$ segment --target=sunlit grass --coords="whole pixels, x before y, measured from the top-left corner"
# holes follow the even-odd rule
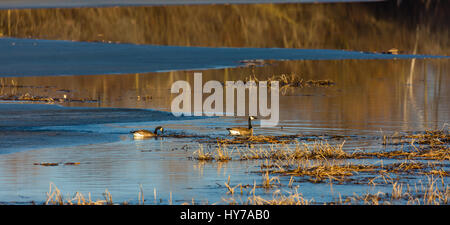
[[[215,147],[214,152],[205,152],[202,144],[200,144],[198,150],[194,151],[193,154],[193,158],[200,161],[212,161],[214,160],[218,162],[225,162],[231,160],[232,158],[231,156],[233,152],[233,149],[229,150],[226,146],[225,144],[218,144],[216,148]]]
[[[104,194],[103,192],[104,199],[102,200],[95,200],[95,201],[91,199],[91,195],[89,192],[88,197],[86,197],[82,194],[78,192],[77,192],[71,197],[67,197],[65,198],[61,192],[56,186],[55,184],[51,183],[50,184],[49,190],[47,193],[47,199],[44,204],[47,205],[112,205],[113,203],[112,196],[106,188]],[[125,202],[122,204],[126,204]]]
[[[445,10],[424,10],[420,13],[408,13],[412,15],[422,15],[420,23],[413,27],[409,24],[416,24],[416,17],[396,17],[397,14],[425,8],[423,2],[417,1],[416,5],[408,7],[403,6],[393,7],[389,12],[375,4],[368,8],[365,4],[259,4],[237,5],[204,5],[137,7],[78,8],[62,9],[22,9],[0,10],[0,36],[4,36],[85,41],[120,42],[144,44],[199,46],[260,47],[309,48],[344,49],[384,52],[394,47],[403,52],[413,52],[417,27],[419,32],[420,43],[418,52],[425,53],[448,52],[448,31],[446,21],[439,21]],[[445,8],[444,2],[430,5],[436,9]],[[350,14],[352,23],[347,19]]]

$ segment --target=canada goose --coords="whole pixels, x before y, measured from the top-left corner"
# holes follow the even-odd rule
[[[253,130],[251,122],[253,120],[258,118],[251,116],[249,116],[248,123],[248,128],[241,127],[227,128],[227,131],[228,129],[230,135],[235,136],[253,136]]]
[[[142,130],[132,131],[134,138],[138,139],[141,138],[145,138],[158,136],[158,131],[161,131],[162,134],[164,131],[164,130],[161,126],[157,126],[159,127],[156,127],[154,132],[153,132],[146,130]]]

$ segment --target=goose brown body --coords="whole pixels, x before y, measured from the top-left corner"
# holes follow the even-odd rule
[[[227,128],[227,131],[228,129],[230,135],[235,136],[252,136],[253,134],[253,128],[248,129],[250,128],[239,127],[236,127],[232,128]]]
[[[155,131],[153,132],[146,130],[143,129],[139,130],[130,132],[133,133],[133,137],[136,139],[147,138],[151,137],[155,137],[159,135],[158,134],[157,132],[159,131],[163,132],[163,128],[159,126],[160,127],[155,128]]]
[[[227,128],[229,135],[236,136],[253,136],[253,128],[251,123],[251,119],[252,120],[256,119],[256,117],[250,116],[248,122],[248,128],[243,127],[239,127]]]

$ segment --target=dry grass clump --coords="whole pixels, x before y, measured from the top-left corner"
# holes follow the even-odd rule
[[[389,138],[389,140],[400,138],[400,142],[394,143],[388,143],[386,136],[384,136],[384,145],[394,145],[403,144],[401,149],[385,151],[369,152],[357,152],[349,153],[343,150],[344,140],[341,144],[335,145],[331,145],[326,141],[319,141],[315,140],[311,143],[299,142],[300,135],[265,136],[263,135],[244,137],[237,137],[230,139],[213,139],[220,145],[248,145],[242,150],[238,150],[241,160],[268,159],[283,159],[287,160],[294,159],[365,159],[371,158],[412,159],[435,160],[450,160],[450,141],[448,132],[440,131],[428,131],[423,134],[418,134]],[[265,144],[273,144],[269,149],[254,146],[258,144],[262,146]],[[342,136],[331,137],[334,141]],[[294,149],[289,144],[295,144]]]
[[[391,197],[394,201],[396,199],[400,199],[404,196],[403,189],[403,184],[400,184],[397,182],[393,183],[392,184],[392,192]]]
[[[450,148],[448,147],[445,148],[436,150],[429,150],[422,152],[416,157],[420,157],[424,159],[435,160],[441,160],[439,161],[446,160],[450,160]]]
[[[272,199],[266,199],[260,196],[254,195],[250,197],[248,197],[246,204],[255,205],[309,205],[314,203],[314,199],[309,200],[303,197],[302,193],[298,193],[297,188],[294,192],[290,192],[286,194],[284,194],[279,190],[274,191],[272,195]]]
[[[407,172],[410,173],[416,172],[415,171],[424,169],[427,166],[423,163],[419,162],[401,162],[403,163],[398,163],[390,164],[383,168],[388,172],[395,173]]]
[[[420,187],[417,187],[417,183],[414,187],[414,193],[412,189],[408,184],[407,190],[403,193],[400,187],[395,191],[396,197],[407,199],[407,204],[416,205],[439,205],[443,204],[446,205],[450,203],[450,186],[445,184],[444,178],[442,176],[438,177],[431,176],[427,176],[427,182],[424,186],[421,182]],[[394,188],[393,190],[392,198],[394,198]]]
[[[333,181],[344,182],[349,177],[361,172],[372,172],[376,170],[379,166],[369,165],[356,165],[349,163],[342,164],[332,161],[314,161],[308,160],[300,163],[296,166],[292,165],[284,166],[284,168],[270,171],[272,173],[273,173],[291,176],[296,176],[309,177],[309,181],[316,183],[322,182],[326,180]]]
[[[35,96],[28,94],[30,93],[27,93],[19,95],[8,94],[4,95],[0,95],[0,100],[5,101],[17,101],[38,102],[54,103],[75,102],[85,102],[83,103],[90,102],[98,102],[98,100],[90,99],[80,99],[68,98],[66,94],[62,97],[57,97],[39,96]]]
[[[269,173],[267,172],[263,174],[262,179],[262,183],[261,185],[257,185],[255,180],[253,185],[248,184],[246,185],[238,184],[233,187],[231,186],[230,181],[230,176],[228,176],[228,180],[224,183],[226,188],[227,188],[227,194],[229,194],[234,195],[235,191],[239,186],[240,190],[240,194],[243,195],[244,193],[244,189],[252,188],[251,189],[248,193],[252,193],[255,194],[256,188],[259,188],[270,189],[276,186],[280,186],[281,184],[279,177],[270,177]]]
[[[230,139],[228,138],[222,139],[222,138],[202,140],[202,141],[207,142],[217,142],[223,144],[286,144],[298,142],[299,139],[306,141],[313,141],[319,139],[324,139],[322,140],[328,139],[337,140],[347,138],[350,136],[329,135],[331,136],[321,135],[313,135],[306,137],[300,134],[295,135],[284,135],[276,136],[264,135],[244,136],[240,136],[234,137]]]
[[[400,158],[413,159],[413,158],[429,160],[437,160],[441,161],[446,160],[450,160],[450,136],[448,131],[440,130],[428,130],[423,133],[417,134],[398,136],[389,137],[383,136],[383,145],[402,145],[402,149],[382,152],[360,153],[361,157],[391,158]],[[392,140],[397,140],[395,142]]]
[[[257,186],[254,184],[249,196],[244,201],[241,197],[238,201],[235,197],[227,198],[222,198],[222,200],[228,204],[237,205],[235,204],[248,205],[307,205],[314,204],[314,199],[309,199],[304,198],[302,194],[298,192],[298,188],[292,191],[284,193],[279,189],[274,190],[272,193],[272,198],[268,199],[261,196],[256,195],[255,192]],[[243,187],[241,184],[241,189]]]
[[[280,88],[295,87],[299,88],[308,87],[327,87],[331,86],[335,84],[333,81],[327,79],[323,80],[304,80],[300,75],[293,73],[289,74],[274,75],[266,79],[267,83],[270,86],[271,81],[278,81],[279,83]],[[257,82],[260,80],[255,76],[253,75],[248,77],[244,80],[249,81],[253,81]]]
[[[319,159],[343,159],[353,157],[348,152],[343,151],[343,147],[345,140],[342,144],[335,146],[330,145],[327,141],[316,141],[311,144],[304,143],[301,145],[297,145],[294,154],[295,158]]]
[[[400,159],[402,158],[411,159],[415,157],[416,153],[413,153],[405,151],[402,149],[400,150],[389,151],[379,152],[373,152],[359,153],[360,158],[361,157],[370,158],[387,158]]]
[[[427,178],[428,182],[425,185],[421,183],[419,188],[416,183],[413,188],[409,185],[402,184],[397,181],[392,181],[388,184],[392,185],[391,193],[386,193],[380,192],[373,194],[368,193],[360,195],[355,194],[352,196],[347,197],[343,201],[341,197],[336,201],[330,204],[360,204],[375,205],[386,204],[390,205],[395,204],[422,205],[434,205],[449,204],[450,190],[450,186],[446,185],[444,180],[441,176],[441,184],[438,184],[440,178],[430,177]]]
[[[385,177],[386,173],[405,173],[412,174],[435,175],[443,177],[448,176],[450,175],[450,174],[442,168],[436,168],[437,164],[433,163],[427,163],[427,164],[420,162],[411,162],[405,161],[405,162],[389,164],[381,167],[379,171],[380,176],[381,175]],[[392,180],[390,177],[389,178]]]
[[[198,140],[204,143],[217,143],[231,145],[266,144],[286,144],[295,143],[299,141],[299,140],[311,142],[319,140],[341,140],[350,139],[350,136],[338,135],[312,135],[304,136],[301,134],[295,134],[291,135],[282,135],[276,136],[264,135],[242,136],[238,136],[230,138],[212,138],[207,136],[189,135],[171,135],[171,137],[188,137],[205,138]]]
[[[218,144],[215,150],[215,155],[214,157],[216,161],[228,161],[232,159],[231,156],[233,152],[233,150],[228,150],[224,144]]]
[[[439,170],[434,169],[432,170],[431,170],[427,172],[422,172],[421,174],[429,175],[442,176],[440,177],[450,176],[450,173],[446,171],[443,170],[445,169],[437,169]]]
[[[372,153],[372,156],[380,157],[393,158],[403,157],[408,158],[421,158],[431,160],[450,160],[450,135],[448,130],[441,129],[443,130],[428,130],[422,133],[418,134],[414,134],[392,137],[383,136],[383,145],[405,145],[410,147],[411,151],[404,151],[404,149],[388,152],[376,153]],[[386,140],[394,140],[397,139],[397,142],[390,142]]]
[[[11,95],[13,94],[4,95],[0,96],[0,100],[9,101],[30,101],[49,102],[55,102],[55,98],[38,96],[33,96],[28,93],[20,95]],[[56,100],[58,100],[57,98]]]
[[[450,190],[450,186],[445,184],[443,177],[438,178],[431,176],[429,176],[425,184],[420,183],[419,187],[416,182],[413,189],[410,185],[406,185],[397,181],[390,180],[387,184],[391,186],[391,190],[388,194],[380,191],[376,193],[355,194],[343,198],[340,193],[336,193],[339,197],[335,200],[330,202],[325,202],[322,204],[333,205],[341,205],[345,204],[352,205],[358,204],[373,205],[387,205],[398,204],[421,205],[434,205],[449,204]],[[317,204],[313,199],[307,200],[302,194],[298,192],[298,188],[286,193],[282,193],[281,189],[277,189],[272,192],[272,199],[256,195],[255,191],[258,186],[255,183],[249,197],[244,202],[241,197],[239,201],[233,197],[226,199],[222,198],[222,200],[229,204],[272,205],[304,205]],[[241,187],[241,196],[242,194],[242,189],[251,185],[240,185],[240,184],[232,188]]]
[[[333,202],[328,203],[326,204],[337,205],[342,205],[346,204],[350,205],[354,204],[375,205],[387,204],[386,199],[387,194],[382,192],[378,192],[374,194],[368,193],[367,193],[360,195],[354,193],[353,196],[349,196],[344,199],[342,199],[339,195],[339,199]]]
[[[295,145],[284,144],[260,145],[255,145],[251,144],[244,148],[236,148],[239,155],[239,160],[263,160],[260,165],[261,171],[265,176],[263,183],[260,187],[271,187],[272,182],[277,180],[268,178],[268,174],[278,174],[283,176],[300,177],[304,177],[311,182],[316,183],[328,181],[341,183],[346,182],[353,182],[356,184],[362,184],[377,185],[376,180],[380,179],[384,180],[384,185],[392,183],[391,174],[439,175],[444,177],[450,174],[442,168],[436,167],[438,164],[430,162],[429,163],[410,161],[399,162],[385,165],[363,164],[353,164],[341,160],[354,159],[399,158],[400,159],[427,159],[425,154],[436,154],[436,150],[414,151],[404,151],[404,149],[386,152],[356,152],[350,153],[343,150],[345,140],[340,144],[332,145],[325,141],[315,141],[311,143],[301,143],[297,141]],[[228,152],[222,149],[220,142],[218,142],[216,150],[216,161],[220,161],[220,158],[231,159],[230,155],[224,157],[222,152]],[[359,180],[350,178],[360,173],[375,174],[378,176]],[[215,157],[210,153],[206,159],[211,160]],[[360,182],[367,179],[367,182]]]
[[[292,88],[318,87],[329,87],[335,84],[332,80],[324,79],[326,80],[307,80],[303,79],[300,75],[294,73],[288,74],[274,75],[266,79],[269,88],[272,81],[277,81],[282,94],[285,95],[289,90],[293,90]],[[251,75],[244,80],[248,81],[252,81],[259,82],[259,80],[255,75]]]
[[[309,177],[309,182],[317,183],[327,181],[336,181],[340,183],[350,181],[354,182],[356,184],[361,184],[361,180],[356,180],[350,179],[350,177],[361,173],[372,174],[377,174],[378,176],[368,179],[368,185],[377,185],[375,180],[380,179],[384,180],[384,184],[388,184],[393,182],[393,179],[388,174],[392,174],[406,173],[411,174],[438,175],[443,177],[449,175],[449,172],[442,169],[437,169],[435,164],[429,163],[427,164],[419,162],[408,162],[396,163],[385,165],[363,164],[357,164],[347,163],[343,161],[316,160],[305,159],[301,160],[292,160],[288,161],[284,160],[268,161],[261,165],[261,169],[265,169],[271,173],[279,174],[287,176]]]
[[[276,185],[280,185],[281,183],[278,177],[270,177],[268,171],[266,171],[265,175],[264,173],[262,180],[263,178],[262,187],[265,188],[271,188]]]
[[[422,201],[423,204],[448,204],[450,203],[449,198],[450,200],[450,186],[448,185],[445,186],[445,182],[443,178],[441,176],[442,185],[442,189],[440,189],[438,183],[437,185],[438,179],[434,179],[432,175],[431,177],[428,177],[428,184],[425,191],[423,192]]]
[[[339,198],[331,202],[324,202],[324,204],[363,204],[370,205],[393,204],[426,205],[445,205],[449,204],[450,194],[450,186],[446,184],[443,177],[428,176],[425,185],[419,180],[419,185],[415,184],[413,188],[411,186],[391,180],[389,184],[393,186],[390,193],[378,192],[374,194],[370,193],[360,194],[362,195],[354,194],[343,199],[338,192]],[[230,175],[225,185],[229,194],[233,195],[239,186],[241,195],[244,194],[243,189],[248,188],[252,188],[250,192],[246,193],[250,195],[243,201],[241,196],[240,201],[236,200],[234,196],[228,199],[222,198],[223,201],[229,204],[270,205],[304,205],[317,204],[313,199],[308,199],[298,192],[298,188],[284,193],[279,189],[273,190],[271,199],[256,195],[255,188],[271,188],[279,181],[278,177],[269,178],[269,174],[263,175],[263,185],[259,186],[255,183],[252,185],[245,185],[239,184],[233,187],[230,186]],[[113,205],[112,195],[107,190],[103,193],[104,199],[95,201],[91,200],[90,192],[87,198],[77,191],[72,197],[64,198],[59,189],[52,183],[50,183],[50,188],[47,194],[47,199],[44,204],[47,205]],[[144,197],[142,187],[140,185],[139,200],[139,204],[144,204]],[[156,203],[156,188],[155,190],[155,205]],[[192,199],[192,204],[195,204],[194,199]],[[173,202],[170,197],[169,203]],[[125,202],[121,204],[129,204]]]
[[[301,88],[306,87],[327,87],[331,86],[335,84],[333,81],[329,80],[305,80],[300,76],[296,74],[293,73],[289,75],[287,74],[275,75],[267,79],[269,84],[272,81],[279,81],[280,88],[295,87]]]
[[[437,160],[441,161],[446,160],[450,160],[450,150],[449,146],[441,149],[417,149],[417,151],[405,151],[404,149],[391,151],[379,152],[362,153],[358,153],[358,156],[362,158],[382,158],[405,159],[416,159],[433,160]]]
[[[49,191],[47,193],[47,199],[44,204],[47,205],[112,205],[113,203],[111,194],[110,194],[106,188],[105,193],[104,191],[103,195],[105,199],[101,200],[93,201],[89,192],[88,197],[87,199],[83,194],[82,194],[78,192],[77,191],[73,197],[69,197],[65,199],[64,198],[60,191],[56,186],[54,183],[50,183]]]
[[[240,187],[241,194],[243,194],[243,186],[240,184],[237,185],[233,187],[230,186],[230,176],[228,176],[228,179],[226,183],[225,184],[226,188],[227,186],[228,192],[226,193],[233,195],[235,193],[235,189],[238,187]]]
[[[297,136],[293,137],[289,139],[283,137],[283,138],[275,136],[268,136],[258,135],[258,136],[238,137],[236,137],[232,139],[223,139],[217,138],[217,142],[221,144],[277,144],[293,142],[294,140]]]
[[[301,144],[297,142],[294,149],[285,144],[281,145],[274,145],[270,146],[270,149],[256,148],[252,145],[244,150],[239,151],[241,160],[264,159],[287,160],[314,159],[343,159],[352,158],[354,154],[346,153],[348,152],[343,151],[343,147],[345,140],[342,144],[335,146],[330,145],[327,141],[316,141],[310,144],[304,142]]]
[[[214,154],[211,152],[205,152],[203,149],[203,145],[199,144],[199,149],[197,150],[193,153],[194,157],[193,158],[197,160],[204,161],[210,161],[214,160],[218,162],[228,161],[232,159],[231,154],[232,156],[233,150],[228,150],[225,144],[220,144],[218,143],[216,148],[215,149]]]
[[[209,161],[213,160],[213,157],[211,152],[204,152],[203,147],[203,145],[199,145],[199,149],[193,153],[195,159],[203,161]]]
[[[423,133],[419,134],[407,135],[403,136],[403,138],[414,139],[416,143],[424,145],[430,145],[430,147],[440,146],[441,145],[450,143],[450,135],[448,131],[440,130],[428,130]]]
[[[240,155],[240,160],[252,160],[265,159],[269,159],[275,154],[273,146],[272,146],[270,150],[261,148],[257,148],[256,149],[254,145],[250,145],[252,146],[248,147],[244,150],[240,150],[238,151]]]

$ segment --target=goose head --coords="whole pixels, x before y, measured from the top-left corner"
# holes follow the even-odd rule
[[[157,131],[161,131],[159,132],[164,133],[164,128],[160,126],[159,126],[155,128],[155,134],[157,134]]]

